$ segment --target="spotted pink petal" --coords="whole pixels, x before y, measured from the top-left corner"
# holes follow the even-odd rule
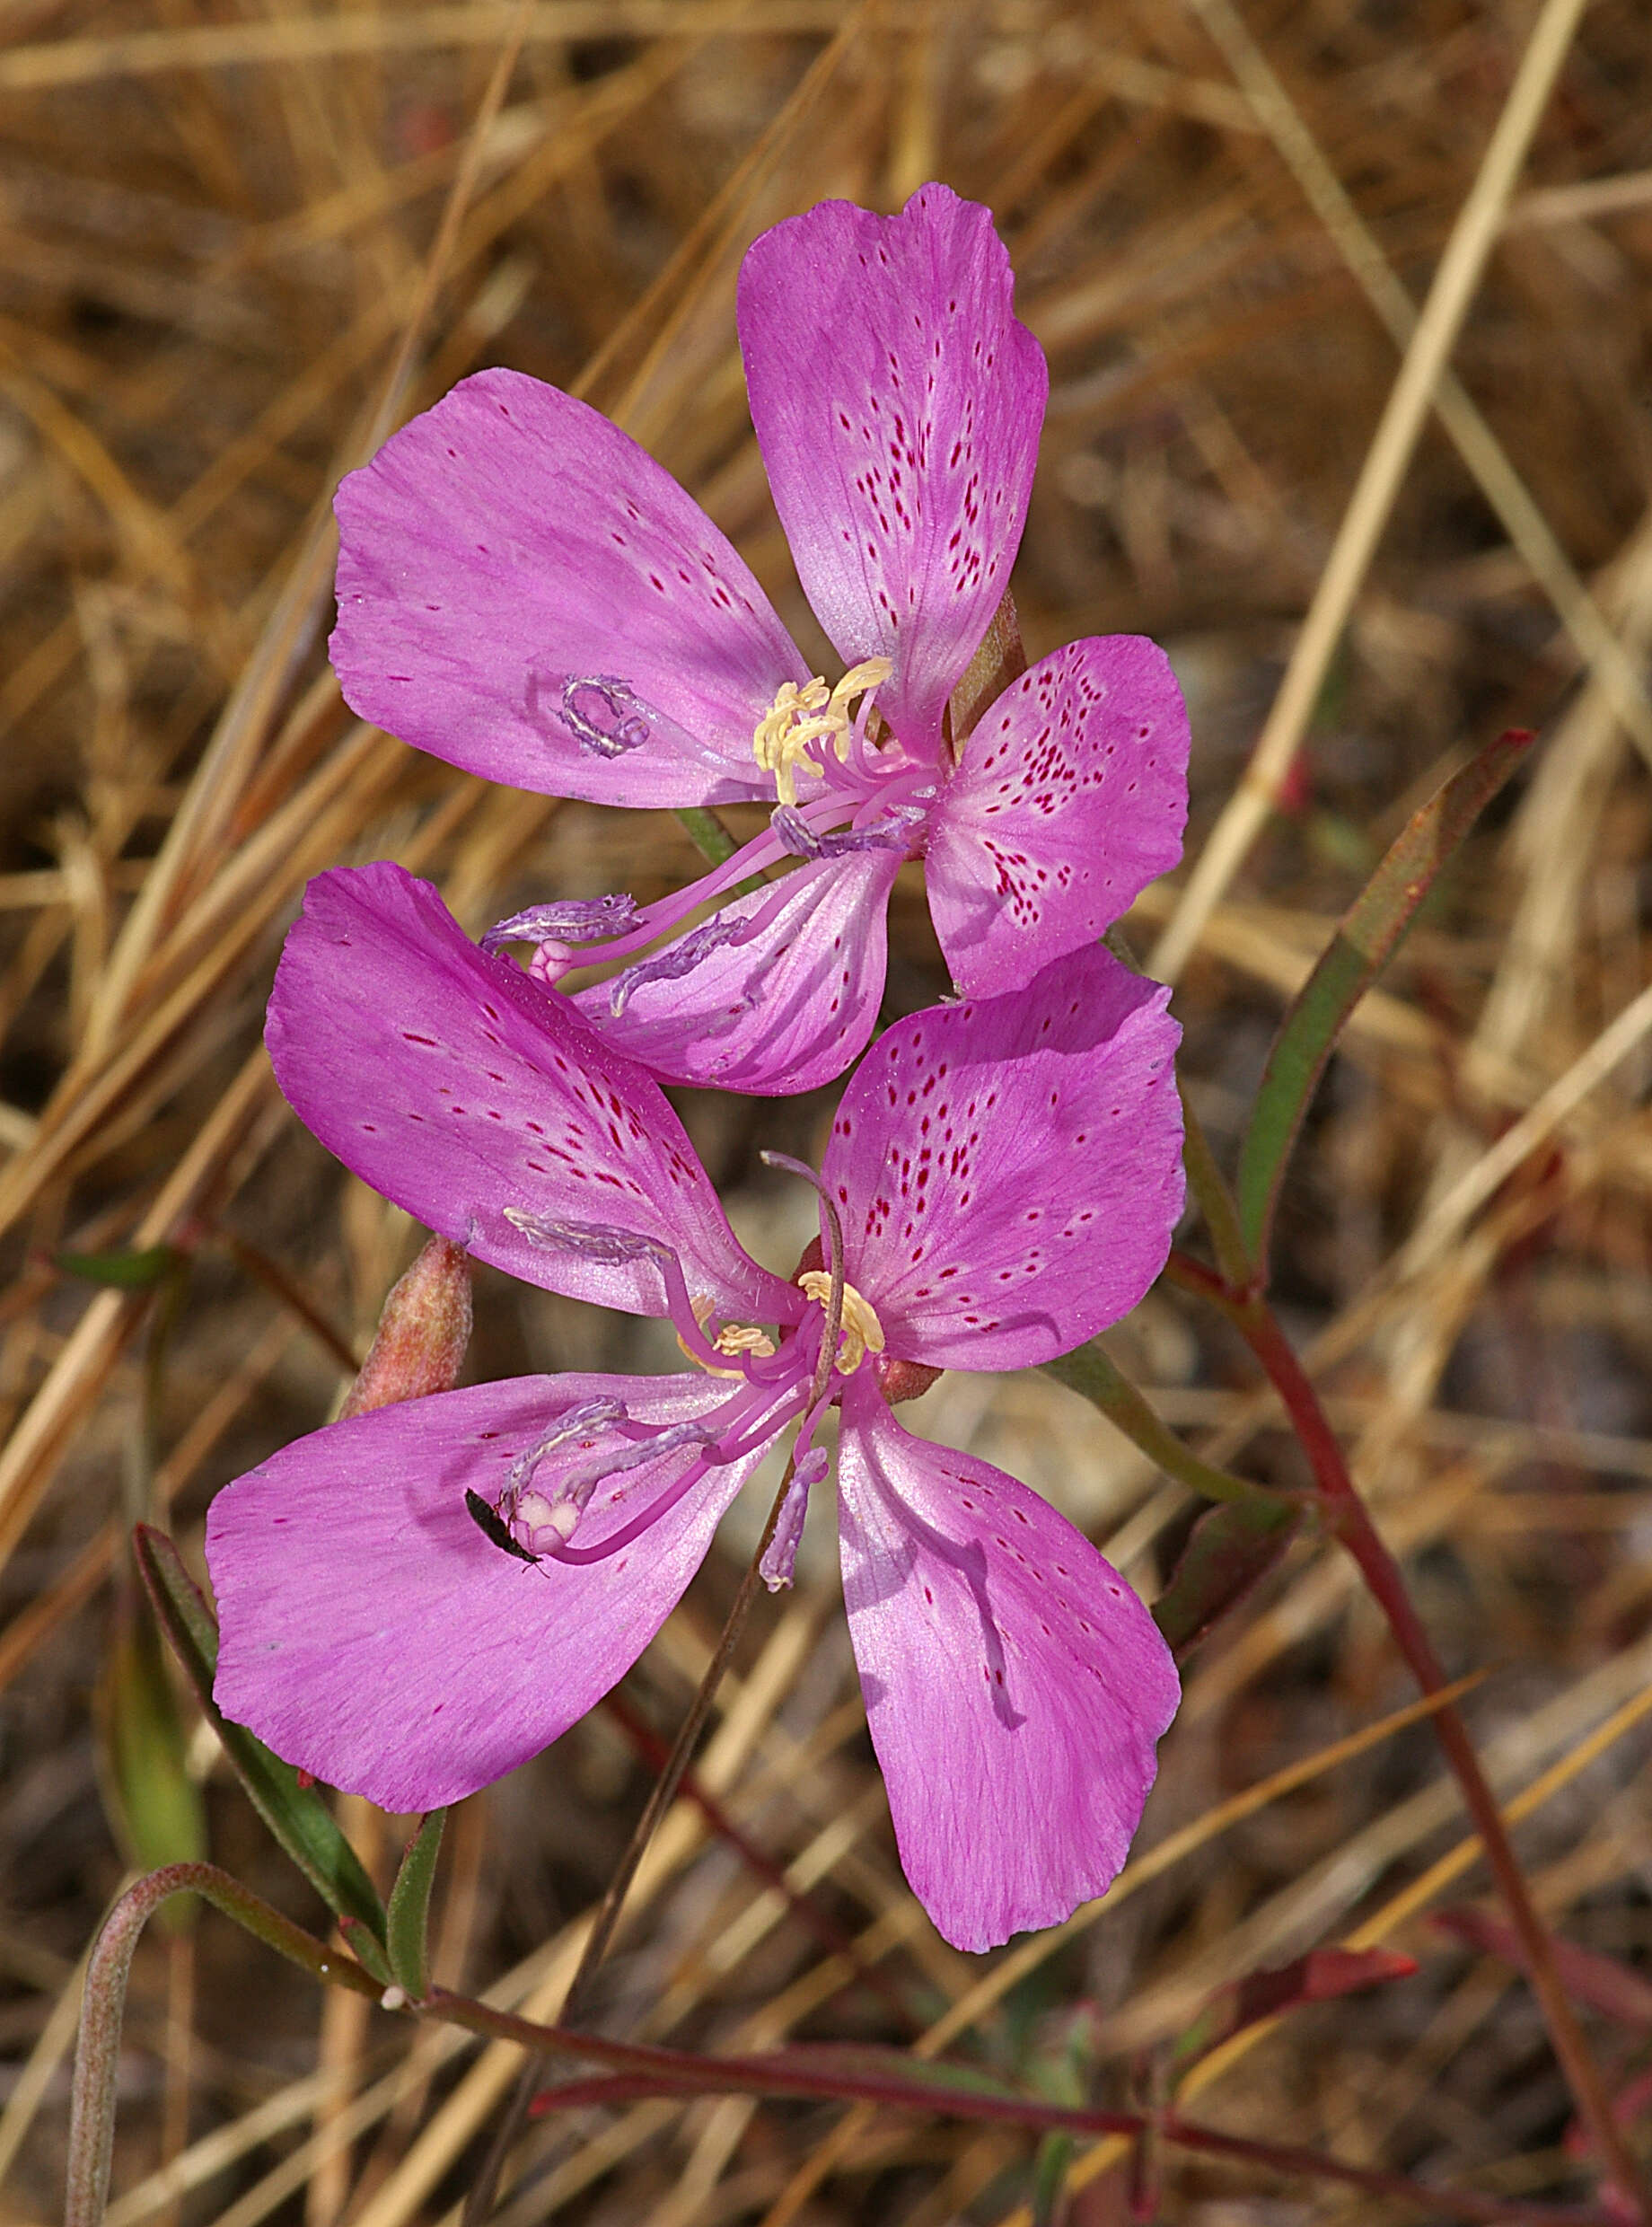
[[[716,947],[685,975],[644,981],[614,1018],[610,983],[579,993],[573,1001],[599,1032],[666,1081],[770,1096],[802,1092],[831,1081],[860,1052],[872,1034],[885,978],[887,903],[901,861],[898,852],[874,850],[796,868],[779,883],[720,909],[716,920],[730,928],[769,915],[751,942]]]
[[[1049,382],[1041,349],[1012,313],[1013,274],[989,211],[931,183],[891,219],[833,200],[775,226],[749,249],[739,277],[738,316],[752,418],[778,511],[809,602],[846,665],[886,655],[895,670],[877,696],[878,709],[913,757],[936,757],[944,708],[1003,597],[1025,517]]]
[[[839,1458],[840,1544],[846,1605],[874,1747],[885,1782],[903,1870],[941,1934],[962,1950],[987,1950],[1020,1931],[1059,1923],[1081,1902],[1103,1893],[1121,1868],[1156,1773],[1156,1743],[1173,1718],[1181,1694],[1172,1657],[1142,1602],[1083,1536],[1037,1495],[990,1465],[935,1447],[901,1429],[864,1370],[845,1388]]]
[[[702,1561],[719,1519],[761,1454],[707,1472],[632,1545],[591,1564],[524,1563],[489,1541],[465,1508],[467,1488],[493,1504],[516,1460],[564,1411],[599,1397],[620,1398],[637,1421],[667,1423],[703,1416],[728,1399],[728,1384],[699,1374],[655,1379],[606,1376],[532,1378],[484,1385],[404,1404],[328,1427],[288,1447],[219,1493],[208,1514],[206,1552],[223,1629],[215,1695],[226,1716],[249,1727],[285,1760],[393,1811],[426,1810],[462,1798],[546,1747],[616,1683],[659,1628]],[[576,1537],[583,1547],[613,1534],[680,1479],[697,1456],[681,1447],[600,1487]]]
[[[668,1312],[659,1271],[649,1258],[594,1258],[535,1239],[507,1209],[539,1225],[571,1221],[636,1231],[678,1252],[690,1293],[710,1295],[725,1316],[765,1321],[797,1319],[799,1294],[751,1261],[737,1243],[682,1126],[651,1075],[594,1034],[567,1001],[467,940],[431,885],[382,863],[326,874],[309,884],[303,914],[289,933],[269,1008],[266,1035],[279,1085],[301,1120],[347,1166],[432,1229],[532,1284],[637,1313]]]
[[[690,497],[630,438],[586,404],[523,374],[496,368],[471,376],[400,432],[339,488],[338,622],[330,647],[345,697],[358,712],[406,741],[481,776],[531,790],[636,806],[704,805],[769,794],[752,759],[751,735],[782,682],[808,678],[793,643],[747,566]]]
[[[1021,992],[922,1011],[891,1026],[860,1064],[841,1099],[822,1174],[843,1216],[848,1276],[880,1315],[890,1355],[933,1366],[998,1370],[1041,1363],[1076,1346],[1134,1307],[1163,1268],[1182,1202],[1182,1121],[1171,1061],[1181,1032],[1166,1012],[1169,990],[1134,975],[1102,947],[1090,946],[1050,964]]]
[[[967,742],[961,768],[946,785],[931,820],[925,875],[932,915],[955,982],[967,992],[989,995],[1017,989],[1049,961],[1096,937],[1124,913],[1146,885],[1178,862],[1186,813],[1189,729],[1182,695],[1164,652],[1142,637],[1079,639],[1043,660],[992,704]]]

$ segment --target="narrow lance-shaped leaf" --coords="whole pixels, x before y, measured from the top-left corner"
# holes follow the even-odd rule
[[[313,1976],[369,1994],[377,1991],[374,1979],[269,1906],[228,1874],[207,1863],[184,1862],[164,1867],[136,1881],[116,1899],[92,1948],[86,1968],[72,2090],[64,2227],[103,2227],[113,2150],[121,2037],[131,1960],[145,1925],[152,1915],[180,1893],[196,1894]]]
[[[1154,1604],[1152,1613],[1164,1640],[1179,1663],[1279,1560],[1295,1533],[1302,1511],[1291,1503],[1260,1493],[1208,1510],[1194,1526],[1169,1581]]]
[[[1265,1274],[1272,1221],[1282,1177],[1305,1112],[1349,1014],[1392,958],[1443,868],[1450,862],[1485,806],[1521,762],[1533,737],[1525,731],[1508,730],[1487,745],[1422,807],[1397,839],[1348,913],[1286,1016],[1270,1053],[1241,1156],[1237,1188],[1241,1227],[1254,1270]]]
[[[1173,2060],[1178,2073],[1238,2031],[1305,2005],[1336,1999],[1346,1994],[1414,1976],[1420,1967],[1413,1958],[1382,1947],[1352,1951],[1335,1947],[1315,1950],[1286,1966],[1256,1971],[1219,1992],[1176,2043]]]
[[[321,1798],[248,1731],[223,1718],[211,1695],[218,1642],[215,1622],[168,1536],[142,1524],[135,1528],[135,1553],[160,1624],[252,1802],[279,1843],[336,1915],[357,1921],[351,1947],[382,1982],[391,1977],[382,1950],[387,1918],[375,1889]]]
[[[422,2000],[429,1989],[427,1936],[429,1903],[447,1811],[442,1808],[426,1814],[406,1850],[387,1906],[387,1949],[394,1981],[414,2000]]]
[[[1245,1503],[1259,1500],[1276,1509],[1287,1504],[1268,1490],[1201,1461],[1159,1418],[1147,1399],[1113,1363],[1098,1340],[1094,1340],[1043,1365],[1047,1372],[1091,1402],[1158,1466],[1207,1499]]]

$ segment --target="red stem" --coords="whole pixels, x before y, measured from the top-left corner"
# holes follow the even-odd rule
[[[1177,1259],[1177,1280],[1216,1298],[1244,1336],[1279,1393],[1313,1469],[1330,1527],[1355,1561],[1421,1689],[1437,1695],[1447,1681],[1410,1597],[1399,1564],[1381,1538],[1353,1483],[1318,1395],[1265,1298],[1256,1292],[1237,1293],[1196,1262]],[[1448,1703],[1434,1712],[1434,1726],[1520,1943],[1557,2058],[1612,2184],[1642,2222],[1652,2220],[1646,2187],[1613,2112],[1558,1969],[1553,1946],[1508,1837],[1498,1805],[1457,1709]]]

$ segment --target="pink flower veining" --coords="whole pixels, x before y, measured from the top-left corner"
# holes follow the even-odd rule
[[[770,825],[723,867],[645,911],[621,897],[539,906],[500,924],[492,939],[534,941],[542,976],[620,958],[634,964],[576,999],[594,1025],[666,1078],[769,1095],[804,1090],[839,1075],[869,1040],[883,984],[887,902],[902,860],[923,856],[934,923],[956,984],[970,995],[1017,989],[1055,956],[1094,940],[1179,854],[1186,805],[1187,716],[1164,653],[1137,636],[1081,639],[1050,656],[991,703],[957,755],[946,709],[1003,597],[1026,514],[1049,381],[1041,350],[1012,312],[1013,275],[988,210],[930,184],[893,219],[830,201],[760,237],[741,268],[738,316],[753,424],[803,588],[847,671],[835,683],[813,674],[734,547],[658,463],[599,413],[558,390],[505,369],[479,373],[402,430],[341,487],[335,668],[353,708],[410,743],[479,774],[525,788],[635,807],[766,802]],[[648,956],[649,947],[756,872],[791,859],[792,869]]]
[[[930,1369],[1020,1368],[1054,1358],[1120,1316],[1162,1268],[1182,1195],[1169,995],[1092,946],[1051,961],[1024,991],[917,1013],[885,1032],[845,1089],[821,1174],[843,1235],[841,1335],[823,1354],[830,1278],[819,1267],[785,1281],[741,1249],[685,1132],[653,1077],[513,964],[469,943],[430,886],[382,864],[320,876],[288,940],[269,1011],[268,1043],[284,1093],[314,1133],[370,1184],[476,1256],[546,1289],[672,1321],[691,1368],[667,1378],[554,1375],[464,1388],[334,1424],[282,1451],[217,1496],[206,1543],[223,1624],[216,1698],[290,1762],[399,1811],[455,1800],[549,1745],[625,1673],[682,1593],[729,1502],[781,1432],[798,1425],[795,1480],[764,1572],[786,1582],[809,1491],[827,1465],[812,1437],[827,1406],[839,1404],[841,1559],[850,1630],[906,1875],[943,1934],[973,1950],[1058,1920],[1109,1885],[1123,1862],[1179,1693],[1171,1657],[1138,1597],[1069,1522],[1008,1474],[908,1433],[888,1398]]]

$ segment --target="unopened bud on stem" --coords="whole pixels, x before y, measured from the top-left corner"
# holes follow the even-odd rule
[[[470,1333],[472,1317],[470,1263],[463,1248],[447,1239],[434,1236],[389,1293],[366,1360],[340,1409],[340,1420],[455,1386]]]

